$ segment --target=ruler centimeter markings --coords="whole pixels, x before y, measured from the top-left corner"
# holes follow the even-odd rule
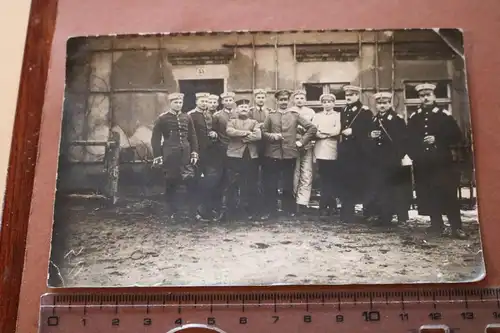
[[[432,333],[436,332],[461,333],[500,333],[500,308],[499,289],[464,288],[452,289],[362,292],[336,291],[304,292],[188,292],[127,294],[129,293],[47,294],[42,296],[39,333],[83,333],[106,332],[126,333],[213,332],[225,333],[240,332],[256,333],[275,332],[379,332]]]

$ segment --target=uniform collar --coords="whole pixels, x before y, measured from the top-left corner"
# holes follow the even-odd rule
[[[346,105],[346,110],[351,111],[355,111],[353,112],[360,110],[362,106],[362,104],[360,100],[358,100],[358,101],[352,104],[348,105]]]
[[[437,104],[438,103],[433,103],[433,104],[429,106],[424,106],[423,103],[420,107],[421,110],[424,111],[430,112],[431,111],[435,113],[436,113],[440,110]]]

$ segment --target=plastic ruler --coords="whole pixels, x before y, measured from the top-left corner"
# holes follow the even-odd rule
[[[436,332],[463,333],[500,332],[500,310],[499,289],[413,289],[393,291],[310,291],[200,292],[148,293],[91,293],[85,294],[71,293],[63,294],[57,293],[42,295],[39,333],[120,333],[221,332],[231,333],[302,332],[312,333],[321,332],[385,332],[431,333]]]

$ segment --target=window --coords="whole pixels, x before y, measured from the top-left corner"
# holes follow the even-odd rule
[[[437,104],[446,107],[451,113],[451,88],[449,80],[442,80],[438,81],[404,81],[404,102],[407,116],[411,115],[414,112],[418,109],[421,103],[415,88],[418,84],[425,83],[431,83],[436,85],[435,93],[437,98]]]
[[[304,83],[303,88],[306,92],[307,106],[318,112],[323,109],[321,103],[319,99],[322,94],[330,93],[336,96],[335,110],[340,111],[346,104],[345,97],[345,93],[342,88],[342,87],[351,83],[347,82],[344,82],[342,83]]]

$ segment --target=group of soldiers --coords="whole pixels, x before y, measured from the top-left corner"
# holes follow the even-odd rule
[[[461,174],[453,160],[452,150],[462,139],[460,128],[447,110],[436,104],[435,85],[426,82],[415,87],[422,103],[417,111],[410,115],[407,122],[393,108],[391,92],[379,92],[374,95],[376,110],[372,111],[360,101],[361,88],[353,85],[344,86],[346,105],[341,112],[335,110],[336,97],[332,94],[323,94],[320,98],[323,110],[317,113],[306,105],[306,91],[279,90],[274,94],[277,104],[277,110],[266,107],[267,92],[261,88],[254,91],[254,105],[250,107],[250,100],[243,98],[235,101],[235,94],[227,91],[219,96],[204,92],[196,93],[196,109],[182,113],[184,97],[182,93],[165,94],[170,106],[155,122],[151,141],[154,158],[153,165],[163,167],[166,184],[165,195],[170,212],[174,213],[179,205],[176,193],[179,185],[187,183],[191,202],[195,202],[197,219],[227,219],[235,206],[244,211],[249,219],[259,218],[264,220],[276,214],[297,215],[308,214],[313,180],[313,164],[317,163],[320,181],[320,200],[318,212],[323,219],[337,214],[342,223],[352,223],[356,218],[355,205],[362,204],[364,217],[374,223],[389,227],[395,214],[400,221],[408,219],[409,202],[413,196],[411,172],[407,174],[402,161],[409,157],[412,162],[419,214],[430,216],[431,224],[427,232],[442,235],[444,228],[443,215],[447,215],[453,237],[464,238],[457,191]],[[410,199],[405,201],[401,189],[409,187]],[[218,110],[220,98],[222,109]]]

